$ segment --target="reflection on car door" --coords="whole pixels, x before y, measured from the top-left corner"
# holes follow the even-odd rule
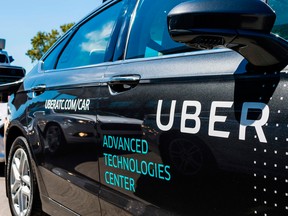
[[[74,211],[87,215],[92,212],[99,212],[100,208],[99,203],[97,198],[99,191],[97,133],[95,129],[96,121],[96,116],[97,96],[99,93],[99,84],[104,72],[104,68],[100,67],[93,67],[84,69],[56,71],[45,73],[40,81],[45,82],[45,88],[39,92],[35,90],[30,94],[30,104],[28,112],[28,129],[31,135],[30,140],[31,145],[35,148],[36,157],[41,165],[40,169],[49,197]],[[89,84],[84,82],[79,83],[79,74],[85,75],[90,77]],[[39,136],[41,143],[35,143],[35,136]],[[72,198],[67,200],[67,196]]]
[[[267,73],[249,70],[243,57],[234,52],[222,49],[207,51],[192,50],[170,40],[166,24],[167,12],[182,1],[157,1],[152,4],[151,0],[141,0],[134,19],[128,42],[125,61],[117,62],[107,68],[100,93],[99,110],[97,117],[102,153],[99,159],[101,188],[100,202],[107,201],[136,215],[143,214],[167,214],[167,211],[187,215],[248,215],[252,212],[257,213],[282,215],[286,213],[287,189],[285,175],[287,175],[286,148],[283,142],[287,142],[283,125],[287,124],[281,114],[285,108],[283,87],[287,87],[284,77],[279,72]],[[110,212],[114,209],[110,206]]]
[[[233,101],[234,95],[234,85],[233,74],[241,69],[242,57],[226,52],[202,54],[192,56],[164,58],[154,60],[134,62],[108,67],[107,85],[101,88],[100,112],[98,118],[102,142],[103,154],[99,159],[101,182],[108,187],[121,192],[136,200],[141,200],[166,209],[179,211],[179,209],[191,211],[191,205],[185,205],[187,201],[183,200],[185,196],[178,197],[176,191],[183,192],[177,182],[184,180],[176,174],[192,175],[202,171],[202,166],[215,165],[215,161],[210,153],[209,147],[200,144],[202,139],[209,139],[207,129],[211,101]],[[194,120],[188,116],[185,127],[188,131],[190,126],[191,132],[183,135],[179,132],[182,106],[186,106],[186,115],[201,112],[202,123]],[[191,164],[187,163],[183,168],[181,163],[182,155],[178,155],[183,151],[195,155]],[[220,86],[218,79],[209,68],[217,68],[218,72],[224,74],[225,79]],[[234,111],[232,105],[228,106],[222,110],[227,111],[226,115],[233,119],[232,115]],[[230,59],[231,64],[223,66],[220,59]],[[215,59],[210,64],[206,62],[203,67],[204,59],[213,59],[215,54]],[[199,135],[194,137],[190,135],[197,131]],[[190,142],[198,143],[191,147]],[[215,89],[211,95],[211,88]],[[192,101],[185,105],[187,100]],[[171,121],[175,122],[169,127]],[[151,212],[151,207],[146,209]],[[236,130],[235,125],[232,129]],[[126,205],[121,207],[128,208]],[[162,127],[162,131],[158,129]]]
[[[44,60],[44,71],[40,72],[31,89],[28,113],[28,118],[30,142],[35,148],[35,154],[41,165],[40,169],[43,177],[43,181],[49,197],[54,201],[81,215],[91,215],[100,214],[100,204],[98,200],[100,188],[98,163],[99,147],[98,143],[99,137],[96,125],[96,119],[100,84],[107,66],[104,63],[111,54],[114,45],[113,34],[117,34],[118,17],[121,12],[122,2],[103,6],[105,10],[90,17],[76,27],[71,38],[62,40],[68,45],[59,44]],[[41,143],[37,143],[35,136],[39,136]]]
[[[246,215],[252,210],[257,211],[259,199],[283,207],[266,212],[283,213],[285,196],[277,194],[277,191],[286,191],[284,175],[286,171],[285,154],[285,146],[278,145],[272,132],[275,125],[284,123],[274,110],[283,107],[283,103],[271,102],[271,98],[281,98],[282,91],[279,73],[264,75],[259,72],[255,74],[246,72],[246,61],[238,54],[225,50],[208,51],[146,60],[134,60],[108,67],[105,83],[101,88],[101,96],[98,119],[103,155],[99,158],[101,183],[105,185],[104,199],[109,199],[109,194],[116,190],[121,192],[122,196],[118,196],[113,202],[135,214],[140,209],[146,213],[160,210],[156,207],[182,214],[211,215],[231,215],[236,212],[240,215]],[[285,140],[284,131],[276,134],[277,140]],[[273,192],[274,196],[255,189],[260,187]],[[271,184],[271,180],[276,180],[277,184]]]

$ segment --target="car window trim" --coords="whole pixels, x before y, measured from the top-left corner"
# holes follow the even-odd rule
[[[123,60],[126,60],[128,45],[130,39],[131,33],[132,28],[135,21],[135,20],[137,13],[138,8],[141,0],[137,0],[137,3],[136,3],[133,11],[130,18],[130,22],[129,24],[128,31],[125,44],[124,53]]]
[[[148,61],[163,60],[172,58],[176,58],[188,56],[194,57],[193,56],[205,55],[210,54],[216,54],[224,52],[231,52],[235,53],[234,51],[227,48],[218,48],[220,49],[206,50],[202,50],[186,52],[180,53],[170,54],[159,56],[147,57],[137,58],[133,58],[115,61],[110,63],[112,63],[111,65],[115,64],[119,64],[137,62],[143,62]],[[110,66],[109,64],[108,66]],[[244,60],[244,57],[243,58]]]
[[[112,31],[111,37],[107,45],[106,50],[105,56],[104,58],[104,62],[112,62],[114,58],[115,53],[117,48],[118,39],[122,37],[121,36],[120,33],[124,23],[125,19],[127,15],[126,11],[129,6],[129,0],[116,0],[113,5],[110,6],[112,6],[120,2],[122,2],[123,3],[118,16],[114,25]]]
[[[123,0],[127,2],[123,6],[123,13],[121,17],[118,18],[121,19],[122,22],[120,28],[119,26],[120,32],[119,30],[118,35],[115,35],[116,39],[116,45],[114,48],[113,58],[112,61],[124,60],[124,55],[126,43],[127,40],[129,27],[130,23],[130,19],[134,10],[135,7],[138,1],[136,0]]]

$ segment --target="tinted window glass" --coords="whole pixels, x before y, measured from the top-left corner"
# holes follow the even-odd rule
[[[51,70],[55,68],[55,65],[59,54],[63,48],[66,43],[68,39],[68,36],[58,44],[53,50],[44,60],[44,64],[43,69],[46,70]]]
[[[192,49],[182,44],[174,42],[170,37],[168,32],[167,21],[167,15],[173,7],[186,0],[159,0],[155,1],[151,0],[141,0],[139,6],[137,10],[135,21],[134,21],[129,40],[126,58],[133,58],[150,57],[181,52],[189,51]]]
[[[8,59],[7,59],[6,55],[0,54],[0,63],[8,63]]]
[[[274,28],[272,29],[273,33],[277,34],[282,37],[288,40],[288,0],[269,0],[268,2],[271,7],[275,10],[277,16],[276,21],[274,25]]]
[[[75,67],[82,66],[104,62],[105,55],[108,43],[109,43],[113,28],[118,17],[120,11],[121,3],[119,3],[105,10],[88,21],[81,26],[71,40],[64,50],[60,57],[56,68],[58,69]]]

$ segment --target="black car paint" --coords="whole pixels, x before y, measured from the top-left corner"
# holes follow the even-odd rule
[[[141,198],[160,207],[182,214],[211,215],[230,215],[236,212],[240,215],[245,215],[249,208],[253,209],[253,199],[252,195],[255,191],[250,184],[257,181],[253,179],[253,174],[264,173],[270,176],[285,177],[285,147],[280,145],[279,141],[285,142],[285,130],[279,128],[279,135],[275,131],[276,123],[283,126],[285,122],[276,111],[277,107],[285,116],[285,101],[278,102],[284,93],[281,87],[286,83],[287,75],[274,74],[250,74],[245,72],[245,61],[239,56],[234,53],[224,52],[195,55],[180,58],[175,57],[150,60],[148,65],[143,61],[132,61],[125,64],[108,67],[108,72],[112,77],[115,70],[115,74],[136,73],[140,74],[141,80],[135,89],[116,95],[110,95],[107,87],[101,88],[104,94],[100,103],[100,110],[135,119],[143,120],[142,128],[143,136],[149,143],[149,156],[152,155],[150,161],[163,161],[163,163],[171,165],[171,173],[177,173],[177,166],[175,171],[167,153],[170,143],[175,139],[181,138],[196,142],[201,150],[205,151],[208,166],[221,168],[223,173],[219,173],[206,177],[205,173],[200,180],[196,180],[182,173],[182,175],[172,174],[171,181],[166,182],[143,175],[127,174],[137,180],[136,192],[121,191],[135,198]],[[253,128],[247,129],[245,141],[239,140],[239,128],[243,102],[261,102],[269,105],[271,111],[268,123],[269,127],[262,128],[269,143],[267,147],[268,155],[260,152],[253,152],[255,148],[264,148],[259,139],[254,137],[257,133]],[[200,115],[201,127],[198,134],[180,133],[181,110],[183,102],[188,100],[201,102],[201,111]],[[232,108],[221,108],[217,111],[217,115],[229,117],[222,123],[218,122],[215,126],[217,130],[230,132],[229,138],[221,138],[208,135],[209,116],[212,101],[234,102]],[[162,118],[163,125],[167,124],[172,100],[176,100],[174,123],[171,129],[166,132],[160,130],[156,123],[157,102],[163,99]],[[257,159],[271,165],[276,162],[282,169],[275,170],[253,164]],[[106,169],[102,157],[102,165],[100,169],[100,176],[104,177]],[[219,200],[228,205],[222,205],[211,198],[211,194],[217,194]],[[127,124],[124,123],[117,128],[118,136],[123,136],[122,129]],[[271,158],[274,147],[278,152],[276,161]],[[261,113],[256,109],[253,119],[260,118]],[[186,124],[193,128],[195,124],[192,120]],[[131,157],[140,159],[142,155],[133,154]],[[163,78],[159,79],[154,71],[158,74],[163,74]],[[223,59],[231,64],[223,66]],[[275,102],[270,102],[271,97],[276,98]],[[195,109],[191,108],[189,112],[194,113]],[[193,74],[195,69],[195,77],[187,74]],[[209,68],[214,70],[209,74]],[[124,173],[115,169],[115,172]],[[278,141],[274,140],[277,135]],[[206,62],[205,67],[202,61]],[[101,183],[105,183],[104,178]],[[232,187],[230,192],[228,187]],[[252,178],[248,178],[250,174]]]
[[[112,62],[72,69],[39,72],[37,66],[27,75],[17,93],[10,100],[11,121],[6,133],[6,152],[8,152],[15,137],[21,135],[27,138],[37,176],[43,209],[52,215],[98,215],[103,214],[114,215],[118,214],[149,215],[153,214],[216,215],[249,215],[259,213],[282,215],[287,214],[287,145],[287,100],[285,96],[288,88],[287,71],[269,73],[263,72],[246,72],[247,62],[239,54],[226,50],[207,51],[172,55],[159,58],[129,60]],[[247,127],[244,140],[240,139],[240,124],[244,102],[259,103],[269,106],[269,117],[268,124],[262,127],[267,143],[262,141],[254,127]],[[105,161],[105,154],[169,166],[167,174],[161,178],[111,167]],[[196,175],[171,163],[171,151],[183,158],[189,158],[190,146],[184,145],[179,149],[170,146],[179,140],[194,145],[203,157],[199,161],[205,161],[205,169]],[[118,150],[103,145],[105,136],[147,140],[149,151],[144,153]],[[193,120],[187,122],[187,127],[194,128],[196,123],[201,125],[197,132],[180,133],[184,101],[191,101],[202,106],[199,115],[200,124]],[[132,9],[123,18],[125,24],[114,33],[118,36],[112,44],[117,60],[123,56],[128,27],[127,20],[131,16]],[[228,107],[218,107],[214,116],[227,116],[227,119],[217,121],[214,125],[214,131],[230,132],[227,138],[210,136],[209,129],[212,102],[229,102]],[[104,176],[107,171],[135,180],[135,191],[108,184]],[[46,100],[80,101],[86,100],[82,109],[60,110],[56,108],[52,110]],[[156,119],[159,100],[163,101],[160,121],[167,126],[171,112],[171,103],[175,100],[175,112],[172,127],[165,131],[160,130]],[[263,114],[260,109],[253,109],[248,113],[249,119],[260,120]],[[133,81],[110,83],[118,77],[132,77],[137,75],[141,81]],[[43,85],[46,87],[39,92],[31,88]],[[189,113],[196,113],[195,106],[190,106]],[[49,128],[54,140],[47,135]]]

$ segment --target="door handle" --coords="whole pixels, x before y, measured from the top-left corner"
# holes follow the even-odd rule
[[[109,85],[112,84],[127,84],[131,83],[132,84],[139,83],[141,77],[139,76],[141,75],[123,75],[121,76],[115,76],[110,79],[108,83]]]
[[[111,77],[109,81],[108,80],[108,85],[110,89],[111,94],[115,94],[119,93],[135,88],[138,84],[141,78],[141,76],[136,74],[131,74],[133,75],[125,75],[115,76]]]
[[[46,85],[44,84],[40,84],[38,85],[31,88],[31,89],[35,94],[35,96],[37,96],[43,93],[43,91],[44,93],[46,89]]]

